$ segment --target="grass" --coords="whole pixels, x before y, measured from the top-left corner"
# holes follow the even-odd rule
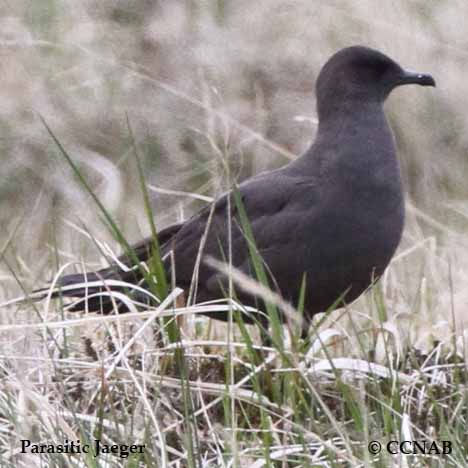
[[[321,326],[307,344],[295,349],[287,339],[282,348],[259,346],[255,331],[246,326],[236,329],[228,340],[206,336],[206,328],[190,325],[198,322],[201,306],[172,309],[170,301],[146,312],[114,316],[88,316],[57,321],[61,310],[49,310],[49,319],[33,324],[2,326],[0,331],[18,337],[25,334],[36,341],[34,349],[43,351],[40,355],[12,354],[3,357],[0,403],[0,430],[2,466],[25,466],[33,456],[18,454],[19,440],[28,438],[36,443],[59,443],[65,440],[80,440],[82,445],[96,437],[109,444],[145,444],[144,454],[132,454],[126,460],[114,454],[93,459],[85,455],[41,454],[40,461],[49,466],[388,466],[398,461],[398,456],[368,454],[369,441],[376,440],[384,444],[391,440],[450,441],[453,449],[449,455],[430,454],[403,457],[410,466],[466,466],[466,365],[461,356],[449,352],[442,343],[426,354],[419,352],[408,343],[397,343],[376,318],[381,302],[370,301],[372,316],[356,321],[352,309],[342,312],[353,326],[345,331],[333,320]],[[155,326],[157,316],[186,316],[181,330],[182,342],[171,344],[166,331]],[[185,373],[178,371],[173,352],[182,347]],[[20,370],[24,366],[30,375],[26,382]],[[399,353],[395,352],[396,345],[403,346]]]
[[[306,340],[300,339],[295,323],[280,325],[270,310],[275,335],[268,347],[261,344],[261,329],[242,323],[243,307],[230,299],[219,304],[181,306],[179,289],[150,290],[166,300],[145,309],[122,295],[132,312],[122,315],[72,314],[62,301],[11,303],[0,310],[0,467],[37,466],[222,467],[467,466],[467,381],[464,315],[466,308],[466,199],[464,126],[466,54],[462,45],[466,7],[413,2],[328,4],[298,0],[289,9],[279,0],[251,2],[160,2],[137,15],[130,3],[102,1],[99,11],[88,0],[62,8],[54,0],[38,15],[31,15],[29,2],[19,0],[4,6],[0,39],[4,72],[1,77],[2,122],[0,207],[1,301],[43,286],[45,281],[72,264],[87,272],[103,266],[83,259],[116,257],[105,242],[115,238],[119,250],[130,254],[127,233],[133,238],[168,223],[183,196],[196,190],[198,207],[219,190],[218,181],[226,178],[226,169],[243,177],[283,163],[307,147],[316,125],[312,84],[319,66],[336,48],[359,42],[383,48],[405,65],[434,73],[440,86],[431,98],[402,93],[387,104],[411,198],[403,243],[379,285],[348,308],[317,316]],[[145,444],[143,453],[115,454],[21,454],[21,439],[38,444],[85,443],[98,439],[107,444]],[[384,445],[393,440],[451,442],[451,454],[372,454],[368,443],[378,441]],[[251,252],[261,283],[249,282],[231,268],[230,291],[238,282],[267,296],[271,307],[301,316],[268,293],[253,243]],[[211,307],[230,312],[230,322],[221,325],[200,315]],[[65,142],[51,150],[50,136],[32,110],[38,111]],[[166,203],[151,199],[147,188],[169,193]],[[97,227],[92,205],[101,205],[98,217],[114,234]],[[154,245],[156,264],[148,265],[149,277],[158,272],[158,244]],[[69,150],[80,170],[66,164]],[[51,151],[61,153],[66,159],[50,158]],[[150,205],[157,207],[155,227]],[[86,239],[78,243],[76,231]]]
[[[278,320],[278,309],[297,317],[301,315],[268,291],[268,283],[239,195],[234,201],[248,238],[251,257],[260,282],[254,283],[230,266],[231,283],[256,290],[259,296],[268,298],[270,323],[274,324],[269,346],[261,345],[262,327],[247,326],[242,319],[243,308],[230,295],[221,306],[215,304],[183,306],[176,302],[181,290],[152,291],[164,299],[156,306],[142,309],[129,296],[125,298],[132,313],[102,316],[69,314],[63,301],[11,304],[18,316],[28,317],[25,322],[0,325],[0,330],[10,343],[22,342],[22,352],[9,348],[2,357],[0,396],[0,455],[3,466],[25,466],[32,461],[47,466],[264,467],[369,466],[466,466],[466,401],[468,376],[463,351],[456,342],[456,334],[421,353],[409,336],[402,336],[400,327],[387,308],[390,272],[364,299],[341,310],[319,315],[303,341],[294,322],[285,327]],[[105,219],[119,241],[124,237],[52,131],[46,127],[60,150],[100,209]],[[93,446],[95,438],[104,446],[120,446],[118,453],[47,453],[47,444],[80,447]],[[228,325],[212,324],[199,314],[210,307],[230,312]],[[415,441],[416,454],[389,453],[385,447],[397,449],[394,441]],[[19,453],[23,440],[46,445],[41,455]],[[421,299],[412,307],[416,318],[430,302],[423,288],[426,280],[421,278]],[[146,277],[157,277],[161,263],[157,261],[147,265]],[[139,173],[148,216],[154,217],[145,193],[146,185],[140,166]],[[369,446],[376,441],[385,448],[378,455],[370,452]],[[128,242],[122,241],[122,249],[132,256]],[[450,453],[441,454],[445,444],[450,444]],[[213,262],[221,270],[227,266]]]

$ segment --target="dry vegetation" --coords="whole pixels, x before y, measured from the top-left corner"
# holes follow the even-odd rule
[[[127,120],[131,126],[148,184],[157,227],[185,217],[207,202],[187,195],[162,193],[156,187],[213,197],[226,188],[225,160],[238,179],[281,165],[305,149],[315,134],[316,120],[313,84],[321,65],[337,48],[358,43],[380,48],[409,68],[431,72],[439,85],[433,92],[401,88],[386,105],[395,134],[408,195],[407,225],[399,251],[379,286],[348,308],[320,318],[306,343],[298,340],[294,331],[284,329],[285,340],[260,350],[257,330],[214,324],[199,316],[197,307],[180,308],[183,356],[177,355],[160,318],[174,315],[174,303],[167,302],[157,309],[115,317],[77,316],[66,312],[60,303],[23,304],[0,308],[0,466],[32,466],[279,467],[302,466],[465,466],[468,449],[466,343],[465,332],[468,301],[468,242],[467,73],[466,21],[468,6],[463,2],[277,0],[195,1],[68,0],[14,1],[0,3],[0,156],[2,179],[0,185],[0,303],[42,286],[62,268],[94,268],[100,253],[95,241],[106,242],[118,250],[98,211],[41,122],[42,116],[131,242],[149,233]],[[48,444],[97,438],[109,443],[146,444],[145,454],[125,457],[20,454],[21,438]],[[392,440],[452,441],[452,455],[411,456],[369,455],[368,442]]]

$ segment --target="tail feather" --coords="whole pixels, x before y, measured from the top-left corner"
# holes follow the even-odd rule
[[[58,280],[51,296],[53,298],[59,297],[76,298],[81,299],[105,291],[117,291],[124,292],[131,289],[121,285],[106,285],[106,280],[118,280],[128,284],[139,284],[144,278],[139,268],[133,268],[135,255],[139,262],[146,262],[150,258],[152,249],[152,238],[146,238],[132,247],[134,255],[125,254],[118,257],[118,262],[106,268],[94,272],[65,275]],[[86,301],[79,300],[75,307],[72,303],[68,310],[73,311],[81,311],[85,310],[107,314],[114,310],[116,302],[119,312],[127,312],[127,307],[119,301],[114,301],[107,295],[89,297]],[[158,233],[158,241],[163,247],[169,243],[182,226],[182,224],[175,224]],[[136,294],[137,298],[140,302],[149,303],[149,298]],[[44,296],[48,291],[48,287],[33,292],[44,292]],[[125,271],[120,267],[119,263],[131,268]],[[103,285],[94,285],[87,287],[86,284],[99,282]],[[75,284],[77,288],[70,288]]]
[[[153,242],[152,237],[148,237],[133,245],[132,248],[134,254],[140,262],[148,261],[151,255]],[[170,242],[182,227],[184,223],[178,223],[170,226],[158,233],[158,241],[160,246],[164,246],[170,243]],[[133,256],[125,254],[118,257],[119,262],[120,262],[127,266],[133,266],[134,263]]]

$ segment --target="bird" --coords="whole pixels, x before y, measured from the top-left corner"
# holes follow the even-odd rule
[[[225,193],[184,222],[169,226],[157,234],[167,278],[173,278],[175,285],[187,291],[195,277],[196,303],[225,298],[228,282],[226,275],[207,260],[226,261],[229,252],[233,268],[249,277],[256,278],[241,211],[246,214],[257,253],[264,264],[270,288],[287,302],[296,306],[303,293],[303,319],[307,326],[315,314],[351,303],[382,276],[400,242],[404,225],[404,199],[400,168],[393,135],[384,112],[384,102],[395,88],[405,85],[436,86],[434,78],[429,74],[408,71],[382,52],[362,45],[356,45],[341,49],[332,55],[320,70],[316,83],[318,126],[315,140],[303,154],[283,167],[255,175]],[[64,296],[79,299],[71,310],[84,310],[101,313],[111,313],[117,303],[119,312],[126,312],[125,304],[105,296],[79,300],[91,294],[114,289],[122,290],[121,286],[97,286],[83,287],[83,282],[116,279],[135,283],[143,279],[141,269],[135,268],[134,261],[147,262],[151,257],[153,239],[149,237],[133,246],[133,256],[123,255],[118,260],[131,268],[125,271],[115,264],[92,273],[65,275],[59,279],[52,297]],[[247,324],[259,319],[259,299],[254,292],[235,286],[236,299],[243,305],[257,307],[257,312],[243,317]],[[228,312],[221,310],[204,313],[214,319],[228,321]]]

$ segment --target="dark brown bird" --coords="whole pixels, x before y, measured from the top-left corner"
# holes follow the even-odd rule
[[[316,140],[302,156],[280,169],[260,174],[245,181],[239,187],[242,203],[249,219],[257,248],[265,263],[272,288],[288,301],[297,304],[302,282],[306,277],[305,302],[305,317],[308,321],[314,314],[326,310],[340,298],[340,305],[351,302],[364,292],[384,271],[399,244],[404,223],[404,201],[399,167],[393,137],[384,113],[383,104],[392,90],[399,86],[411,84],[436,86],[431,75],[409,72],[381,52],[363,46],[355,46],[340,50],[329,59],[320,72],[316,86],[319,125]],[[233,197],[231,191],[216,200],[198,268],[196,303],[225,297],[227,281],[225,276],[204,261],[207,256],[222,260],[228,259],[228,219],[232,227],[231,240],[232,264],[247,275],[254,276],[249,251]],[[207,206],[187,221],[164,229],[158,235],[163,256],[173,251],[173,263],[165,261],[168,278],[174,275],[178,286],[188,291],[194,275],[196,261],[212,206]],[[102,279],[120,279],[131,282],[141,280],[140,270],[124,272],[113,266],[88,275],[74,274],[63,277],[58,284],[64,286]],[[106,313],[113,309],[108,296],[88,299],[87,310]],[[147,239],[133,247],[140,262],[148,261],[151,239]],[[87,288],[78,287],[60,294],[77,298],[99,291],[98,287]],[[255,306],[258,300],[249,293],[237,288],[236,296],[242,304]],[[227,312],[209,313],[213,318],[226,320]],[[86,309],[83,301],[74,310]],[[125,255],[121,260],[131,263]]]

